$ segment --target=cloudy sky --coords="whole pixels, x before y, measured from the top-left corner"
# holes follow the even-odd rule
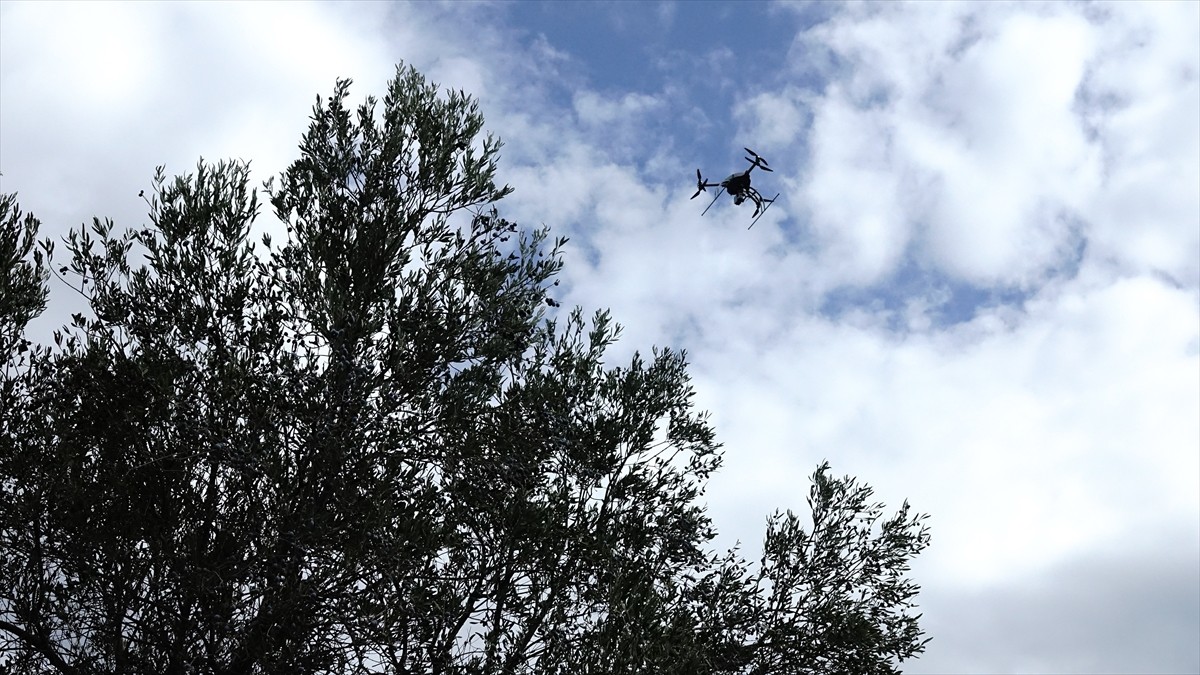
[[[914,566],[931,643],[924,658],[905,664],[910,673],[1196,673],[1200,662],[1200,3],[540,4],[28,4],[4,0],[0,13],[0,190],[16,193],[55,236],[98,215],[132,227],[146,222],[138,190],[149,188],[155,165],[186,173],[198,159],[243,158],[265,179],[290,163],[316,93],[329,94],[336,77],[353,77],[355,95],[380,94],[401,59],[446,87],[462,88],[479,98],[489,129],[506,141],[501,178],[517,189],[502,208],[508,217],[571,237],[559,299],[566,305],[611,309],[626,331],[617,356],[664,344],[689,350],[700,404],[711,411],[727,455],[726,468],[710,482],[709,505],[727,547],[740,539],[755,558],[766,514],[777,508],[803,509],[808,475],[822,459],[871,484],[890,506],[905,499],[932,516],[933,545]],[[767,157],[775,173],[754,175],[755,185],[780,199],[750,231],[750,206],[690,199],[697,167],[712,180],[744,168],[743,145]],[[43,329],[78,308],[60,288]]]

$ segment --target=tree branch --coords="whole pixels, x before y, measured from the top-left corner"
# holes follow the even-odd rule
[[[44,657],[61,673],[68,675],[79,675],[80,671],[69,664],[54,650],[49,640],[8,621],[0,620],[0,629],[9,632],[25,642],[29,647],[35,650]]]

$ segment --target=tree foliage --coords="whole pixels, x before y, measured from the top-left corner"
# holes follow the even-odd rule
[[[887,673],[923,648],[906,564],[929,543],[922,517],[904,508],[885,521],[866,488],[821,466],[813,476],[811,524],[784,512],[770,517],[760,562],[707,549],[715,533],[700,500],[705,482],[722,460],[708,417],[694,408],[683,354],[666,348],[613,368],[604,355],[620,331],[606,312],[545,315],[564,242],[510,223],[494,206],[510,189],[493,183],[500,142],[484,134],[477,104],[462,92],[441,93],[413,69],[400,68],[384,99],[349,108],[347,80],[316,105],[297,160],[263,190],[288,236],[279,244],[253,225],[261,208],[246,163],[200,163],[194,173],[168,180],[160,166],[149,198],[149,225],[122,232],[99,218],[65,238],[69,261],[55,269],[51,240],[34,245],[38,224],[7,194],[0,201],[0,346],[6,358],[0,412],[0,665],[14,673]],[[50,273],[86,297],[91,309],[54,334],[54,345],[32,345],[24,336],[28,322],[45,308]]]

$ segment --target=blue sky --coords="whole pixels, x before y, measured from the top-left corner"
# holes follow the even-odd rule
[[[914,567],[931,642],[926,656],[905,666],[912,673],[1195,673],[1200,667],[1200,3],[642,3],[42,4],[5,1],[0,13],[0,189],[17,192],[53,236],[99,215],[133,227],[146,221],[138,191],[149,187],[155,165],[188,172],[199,158],[250,158],[260,179],[281,171],[293,157],[315,95],[329,93],[336,77],[353,77],[353,95],[379,94],[401,59],[440,83],[477,96],[490,131],[505,139],[501,177],[517,189],[502,205],[506,217],[571,238],[559,298],[566,307],[609,308],[626,330],[612,360],[661,344],[689,350],[699,403],[712,412],[727,464],[711,482],[707,500],[726,547],[739,540],[753,559],[767,512],[803,508],[807,476],[822,459],[871,484],[890,506],[905,500],[932,514],[933,544]],[[723,199],[703,218],[704,198],[690,201],[696,168],[715,180],[743,167],[743,145],[767,157],[775,173],[754,175],[755,186],[781,198],[750,231],[750,207]],[[40,331],[80,308],[61,288]]]

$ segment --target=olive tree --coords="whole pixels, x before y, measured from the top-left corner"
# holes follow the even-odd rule
[[[683,352],[659,348],[614,368],[604,358],[620,330],[605,311],[548,313],[563,241],[509,222],[496,205],[511,189],[494,183],[500,143],[485,133],[476,102],[462,92],[441,92],[412,68],[400,67],[384,98],[349,107],[347,80],[317,102],[296,162],[261,190],[287,235],[278,242],[255,223],[261,207],[247,163],[200,163],[194,173],[169,179],[160,166],[147,198],[149,224],[122,231],[100,218],[66,236],[67,262],[53,263],[54,242],[34,243],[38,221],[22,215],[13,194],[0,200],[0,348],[6,358],[0,411],[0,666],[13,673],[886,673],[923,648],[906,564],[929,543],[923,517],[902,509],[886,521],[866,488],[821,466],[813,477],[810,524],[784,512],[769,518],[761,561],[709,550],[715,533],[701,501],[705,482],[722,461],[707,415],[695,409]],[[44,308],[51,274],[87,298],[90,309],[54,334],[54,345],[31,344],[25,325]]]

